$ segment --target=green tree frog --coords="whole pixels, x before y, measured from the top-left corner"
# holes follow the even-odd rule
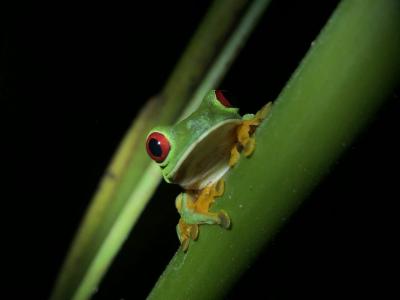
[[[185,252],[188,248],[190,240],[197,240],[200,224],[216,224],[228,229],[231,223],[229,216],[223,209],[217,212],[208,211],[215,199],[224,193],[224,182],[222,178],[228,170],[236,164],[240,157],[240,152],[249,157],[255,149],[255,140],[253,134],[256,128],[268,113],[271,107],[271,102],[264,106],[256,115],[248,114],[240,116],[237,108],[233,108],[221,90],[211,90],[204,98],[198,109],[185,119],[172,126],[159,126],[150,131],[147,137],[146,146],[147,153],[160,167],[164,179],[169,183],[179,184],[185,191],[177,196],[175,203],[181,217],[177,227],[177,235]]]

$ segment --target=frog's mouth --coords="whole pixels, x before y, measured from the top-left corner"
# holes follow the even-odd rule
[[[164,175],[163,176],[165,180],[169,183],[175,183],[174,179],[174,175],[179,167],[181,163],[179,161],[177,166],[174,166],[176,167],[172,169],[169,167],[173,166],[171,164],[171,162],[169,162],[163,165],[159,165]]]
[[[169,164],[166,165],[162,166],[161,167],[162,171],[164,172],[164,176],[165,180],[169,183],[176,183],[174,179],[176,173],[177,168],[175,167],[174,169],[170,170],[168,170],[168,166]]]

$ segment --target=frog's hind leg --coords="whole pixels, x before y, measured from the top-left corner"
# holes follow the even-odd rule
[[[182,193],[177,196],[176,201],[175,200],[176,207],[181,216],[180,220],[176,227],[177,234],[181,245],[182,249],[186,252],[189,246],[190,240],[197,240],[199,233],[199,225],[197,224],[190,224],[186,223],[182,215],[183,210],[186,210],[187,202],[186,204],[187,199],[185,198],[190,197],[184,193]]]

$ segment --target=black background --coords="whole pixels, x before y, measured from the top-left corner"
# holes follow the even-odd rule
[[[7,266],[7,286],[13,288],[13,299],[25,294],[34,299],[46,299],[74,234],[105,167],[137,111],[149,97],[159,92],[211,1],[160,2],[122,4],[112,3],[36,3],[28,5],[10,5],[2,12],[1,99],[4,140],[4,180],[2,217],[4,261]],[[394,245],[398,238],[395,204],[398,199],[397,178],[399,163],[397,141],[400,109],[398,96],[395,91],[370,126],[348,150],[320,185],[228,295],[229,300],[257,293],[259,298],[288,299],[295,297],[322,298],[350,296],[357,297],[375,294],[381,298],[394,290]],[[337,1],[306,1],[302,2],[275,0],[220,86],[236,95],[240,106],[245,111],[255,111],[265,99],[275,99],[336,5]],[[178,246],[174,228],[178,219],[173,200],[179,188],[163,183],[142,217],[100,286],[94,299],[141,299],[146,296]]]

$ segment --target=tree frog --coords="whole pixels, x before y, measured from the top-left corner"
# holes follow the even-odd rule
[[[169,183],[179,184],[185,191],[177,196],[175,203],[181,217],[177,227],[177,233],[183,250],[187,251],[190,240],[197,240],[200,224],[216,224],[228,229],[231,223],[229,215],[223,210],[216,212],[208,211],[215,199],[223,194],[224,188],[224,182],[222,178],[228,170],[236,164],[240,157],[240,152],[249,157],[255,149],[255,140],[253,134],[256,128],[267,115],[271,107],[271,103],[266,104],[256,115],[247,114],[242,117],[238,112],[238,108],[232,106],[221,90],[213,90],[207,93],[200,105],[189,117],[172,126],[159,126],[151,130],[147,137],[146,144],[146,150],[150,157],[160,166],[163,177]]]

